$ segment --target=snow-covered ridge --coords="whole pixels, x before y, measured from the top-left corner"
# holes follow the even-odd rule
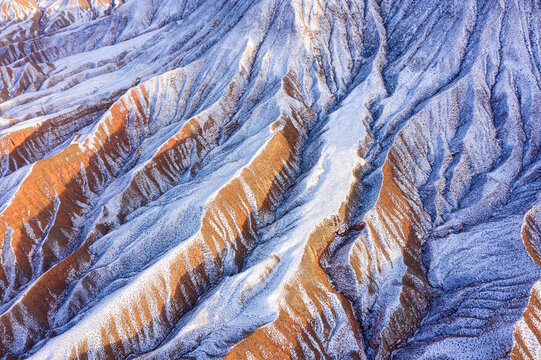
[[[0,358],[213,358],[460,359],[539,358],[539,205],[541,189],[541,103],[540,4],[532,1],[485,1],[219,0],[0,0]]]

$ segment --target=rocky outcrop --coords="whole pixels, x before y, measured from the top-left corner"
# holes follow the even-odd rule
[[[540,340],[541,336],[539,320],[540,306],[540,282],[538,281],[533,285],[530,296],[529,301],[522,318],[515,326],[514,333],[514,344],[511,354],[511,359],[537,359],[541,354]],[[536,264],[541,266],[541,259],[539,249],[541,242],[541,205],[537,204],[526,214],[522,228],[522,236],[526,249]]]

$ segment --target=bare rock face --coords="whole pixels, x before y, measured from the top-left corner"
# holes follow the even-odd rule
[[[280,0],[0,0],[0,359],[91,359],[126,358],[167,359],[541,359],[541,5],[538,1]]]
[[[516,323],[514,331],[514,345],[511,354],[511,359],[538,359],[541,355],[541,345],[540,341],[541,329],[541,323],[539,323],[540,309],[540,288],[541,282],[537,281],[532,288],[528,305],[525,310],[521,319]],[[541,266],[541,255],[540,251],[541,239],[541,204],[538,203],[525,215],[522,230],[522,236],[526,247],[530,255],[537,265]]]

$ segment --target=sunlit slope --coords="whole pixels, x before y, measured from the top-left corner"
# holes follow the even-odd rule
[[[208,0],[46,1],[4,0],[0,4],[0,357],[48,359],[84,358],[371,359],[497,359],[537,359],[541,341],[538,300],[541,181],[541,102],[540,5],[532,1],[467,1],[463,2],[308,0],[212,1]]]

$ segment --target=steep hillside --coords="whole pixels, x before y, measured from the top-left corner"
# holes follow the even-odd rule
[[[541,359],[541,2],[524,0],[434,1],[395,0],[0,0],[0,359],[144,358],[153,359]]]

